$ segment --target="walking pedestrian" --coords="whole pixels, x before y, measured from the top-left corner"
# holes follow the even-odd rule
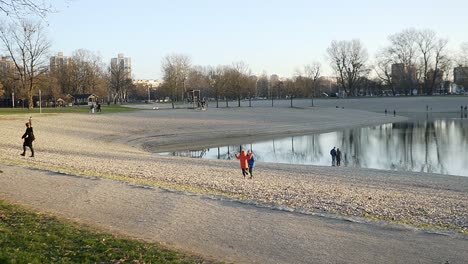
[[[253,177],[253,169],[255,165],[255,160],[254,156],[251,149],[250,151],[249,149],[248,154],[248,163],[250,178],[251,180]]]
[[[336,147],[333,147],[333,148],[330,152],[332,159],[332,166],[335,166],[336,160],[336,153],[337,155],[336,151]]]
[[[336,153],[336,165],[339,166],[340,166],[341,160],[341,152],[339,148],[337,148]]]
[[[32,126],[32,117],[30,117],[29,120],[30,121],[26,123],[26,130],[22,137],[23,140],[24,138],[23,147],[23,152],[19,155],[24,156],[25,156],[26,152],[26,147],[29,147],[31,151],[31,156],[29,157],[34,157],[34,151],[33,146],[32,144],[35,139]]]
[[[99,103],[97,103],[97,112],[101,112],[101,104]]]
[[[245,179],[245,176],[249,175],[248,170],[248,157],[245,150],[241,150],[240,155],[239,153],[235,153],[235,157],[240,161],[240,165],[244,179]]]

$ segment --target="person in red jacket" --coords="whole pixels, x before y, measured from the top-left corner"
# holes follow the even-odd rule
[[[240,162],[240,166],[242,170],[242,173],[244,177],[244,180],[246,175],[249,175],[248,170],[249,166],[248,165],[248,161],[250,158],[249,154],[248,156],[245,150],[241,150],[240,154],[236,153],[235,152],[235,156]]]

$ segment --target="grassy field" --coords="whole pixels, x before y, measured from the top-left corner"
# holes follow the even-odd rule
[[[54,108],[50,107],[45,108],[44,106],[42,109],[42,113],[90,113],[90,108],[85,105],[81,106],[63,107],[58,107]],[[33,114],[40,113],[40,109],[37,107],[33,109],[23,108],[0,108],[0,115],[17,114]],[[138,109],[133,108],[129,108],[118,104],[112,104],[108,106],[106,105],[101,105],[102,112],[95,114],[100,114],[120,112],[134,111]]]
[[[162,248],[156,244],[148,243],[121,238],[108,234],[102,234],[77,224],[60,221],[48,215],[31,212],[20,207],[0,200],[0,263],[209,263],[199,258],[182,254]]]

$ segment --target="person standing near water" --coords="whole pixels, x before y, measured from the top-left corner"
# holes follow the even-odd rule
[[[339,166],[340,166],[341,160],[341,152],[339,148],[337,148],[336,153],[336,165]]]
[[[246,150],[241,150],[240,154],[236,153],[235,152],[235,157],[240,161],[240,165],[244,179],[245,179],[245,176],[249,174],[248,171],[249,166],[248,165],[248,160],[249,158],[245,151]]]
[[[253,177],[253,169],[255,165],[255,159],[253,154],[251,150],[249,150],[248,153],[248,163],[250,178],[251,180]]]
[[[333,147],[333,148],[330,152],[332,159],[332,166],[335,166],[336,159],[336,155],[337,153],[335,149],[337,147]]]
[[[26,147],[29,147],[31,151],[31,156],[29,157],[34,157],[34,151],[32,143],[35,139],[32,126],[32,117],[30,117],[28,122],[24,125],[26,125],[26,130],[22,137],[23,140],[24,138],[23,147],[23,152],[19,155],[24,156],[25,156],[26,152]]]

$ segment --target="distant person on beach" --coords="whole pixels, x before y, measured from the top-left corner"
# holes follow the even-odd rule
[[[255,159],[253,154],[251,150],[249,150],[247,155],[248,157],[248,163],[250,178],[251,180],[253,177],[253,169],[255,165]]]
[[[339,148],[337,148],[336,153],[336,165],[339,166],[340,166],[341,160],[341,152]]]
[[[332,159],[332,166],[335,166],[336,160],[337,151],[336,153],[336,147],[333,147],[333,148],[330,152]]]
[[[248,170],[249,166],[248,165],[248,161],[249,157],[246,153],[245,150],[241,150],[240,154],[236,153],[235,152],[235,157],[240,161],[240,165],[244,179],[246,175],[249,175]]]
[[[33,146],[32,144],[35,139],[32,126],[32,117],[30,117],[29,120],[30,121],[26,123],[26,130],[22,137],[23,140],[24,138],[23,147],[23,153],[19,154],[22,156],[25,156],[26,154],[26,147],[29,147],[31,151],[31,156],[29,157],[34,157],[34,151]]]

